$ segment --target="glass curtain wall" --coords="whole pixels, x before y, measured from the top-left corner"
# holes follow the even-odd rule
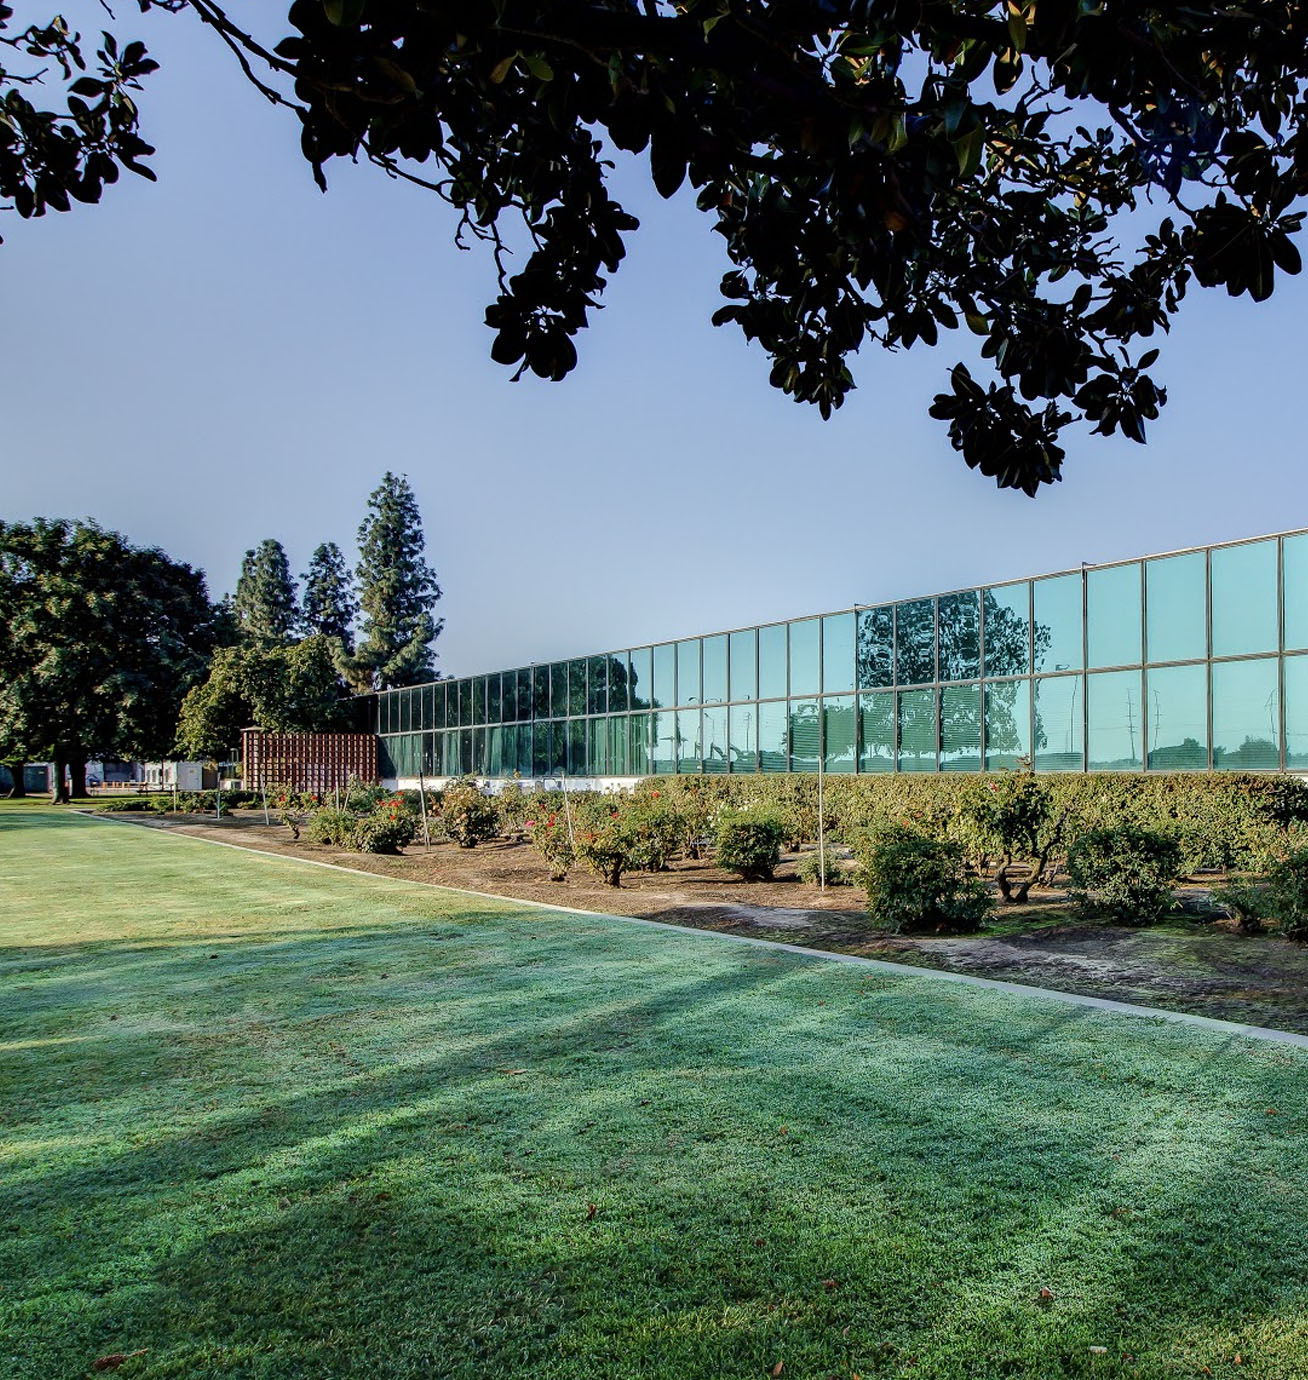
[[[1308,536],[1307,531],[827,614],[359,697],[351,708],[356,729],[379,734],[385,775],[582,776],[826,771],[852,773],[1007,770],[1030,764],[1042,771],[1308,770]]]

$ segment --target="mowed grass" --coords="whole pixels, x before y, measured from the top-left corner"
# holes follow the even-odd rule
[[[1301,1050],[738,945],[698,933],[638,927],[338,873],[29,807],[0,810],[0,1366],[7,1377],[91,1376],[96,1359],[124,1353],[119,1377],[588,1377],[813,1377],[1304,1377],[1308,1371],[1308,1059]]]

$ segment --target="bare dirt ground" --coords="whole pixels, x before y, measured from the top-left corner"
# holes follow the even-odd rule
[[[787,942],[1308,1033],[1308,946],[1268,936],[1243,937],[1221,921],[1184,921],[1144,931],[1075,921],[1059,891],[1034,893],[1026,906],[998,906],[985,932],[974,936],[895,936],[875,931],[862,907],[862,892],[852,887],[831,887],[824,893],[797,878],[797,856],[787,855],[771,883],[745,882],[705,861],[679,860],[665,873],[624,875],[621,888],[610,888],[578,866],[563,882],[551,882],[540,858],[523,842],[497,842],[464,851],[452,843],[415,844],[398,856],[365,855],[294,840],[284,825],[265,826],[261,815],[244,812],[223,818],[139,816],[138,822],[165,829],[348,866],[356,870],[542,902]],[[1201,901],[1207,888],[1193,884],[1181,889],[1188,901]]]

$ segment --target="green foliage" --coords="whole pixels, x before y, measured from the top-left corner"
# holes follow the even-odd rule
[[[576,343],[639,222],[612,196],[613,147],[646,158],[654,191],[669,198],[686,184],[722,239],[728,266],[713,324],[735,326],[769,356],[771,384],[829,417],[855,386],[850,363],[866,343],[897,352],[965,329],[980,340],[978,361],[955,363],[930,409],[968,466],[1029,494],[1061,477],[1064,429],[1073,423],[1142,443],[1167,394],[1149,371],[1191,284],[1267,299],[1279,275],[1299,273],[1303,148],[1308,131],[1308,59],[1297,9],[1278,0],[1164,6],[1012,3],[840,4],[819,0],[752,6],[707,0],[662,5],[603,0],[584,5],[476,0],[442,7],[335,0],[293,5],[275,57],[232,24],[222,30],[252,73],[293,84],[301,149],[324,188],[329,160],[369,158],[388,173],[419,174],[495,252],[530,228],[529,254],[486,309],[494,361],[556,381],[577,366]]]
[[[350,710],[336,665],[333,641],[315,634],[291,646],[245,646],[222,648],[214,655],[207,679],[188,693],[182,703],[176,731],[177,752],[188,758],[221,758],[238,741],[241,729],[254,724],[269,732],[328,732],[347,728]]]
[[[295,585],[285,550],[277,540],[265,539],[259,547],[245,552],[232,605],[232,609],[242,640],[257,647],[281,646],[291,641],[298,630],[300,618]]]
[[[984,885],[968,873],[962,846],[954,841],[928,837],[902,825],[887,825],[870,832],[860,843],[857,877],[867,894],[867,907],[873,922],[893,933],[923,930],[966,933],[978,930],[992,905]]]
[[[12,6],[0,3],[0,210],[15,210],[24,219],[43,216],[47,210],[68,211],[72,202],[98,203],[105,185],[117,182],[121,167],[153,182],[155,174],[139,160],[155,152],[139,135],[137,107],[133,94],[141,89],[140,79],[159,68],[138,40],[121,47],[112,35],[104,32],[93,73],[89,71],[80,36],[59,15],[46,24],[31,23],[19,33],[7,34],[13,14]],[[57,69],[66,85],[61,110],[41,109],[29,99],[45,76]],[[31,60],[21,71],[6,70],[3,58],[11,52]]]
[[[407,478],[387,471],[368,501],[368,514],[358,531],[359,555],[357,574],[362,621],[357,652],[347,663],[352,681],[361,689],[380,689],[410,685],[434,678],[432,644],[444,625],[431,612],[442,595],[435,574],[425,560],[425,542],[419,510]]]
[[[631,868],[637,841],[630,810],[619,796],[593,796],[579,805],[573,831],[573,841],[577,858],[608,885],[618,888],[623,871]]]
[[[0,523],[0,745],[2,756],[33,761],[53,758],[62,789],[62,766],[72,764],[76,776],[87,757],[159,758],[169,751],[182,697],[200,679],[218,631],[218,617],[207,596],[204,575],[154,549],[134,548],[120,535],[88,522],[38,519],[31,523]]]
[[[499,814],[494,799],[486,794],[471,780],[459,780],[449,784],[442,793],[440,808],[442,823],[449,836],[463,848],[473,848],[479,843],[495,838],[500,830]]]
[[[171,808],[171,800],[161,797],[139,796],[134,795],[96,802],[95,809],[97,813],[154,813],[165,812]]]
[[[829,847],[823,856],[815,850],[806,853],[799,859],[796,870],[800,880],[811,885],[818,885],[820,880],[824,881],[826,886],[850,885],[853,880],[848,870],[842,864]]]
[[[1274,913],[1270,889],[1266,882],[1246,881],[1231,882],[1212,888],[1212,899],[1237,921],[1237,928],[1244,934],[1261,934]]]
[[[562,881],[576,857],[567,825],[566,816],[562,807],[556,808],[552,806],[524,821],[524,827],[528,830],[532,847],[548,864],[551,880]]]
[[[415,821],[410,813],[402,809],[381,808],[359,820],[355,825],[350,843],[357,852],[379,854],[395,854],[414,840],[415,834]]]
[[[303,576],[303,599],[300,617],[301,626],[308,635],[318,634],[332,640],[339,645],[344,656],[350,656],[354,650],[353,624],[358,611],[358,604],[354,594],[352,577],[339,547],[333,541],[319,545],[313,552],[308,569]]]
[[[1270,914],[1274,916],[1283,934],[1298,941],[1308,939],[1308,848],[1300,848],[1274,863],[1268,874],[1268,897]]]
[[[336,847],[347,847],[352,843],[359,819],[347,809],[337,809],[331,806],[326,806],[311,814],[306,831],[309,840],[318,844]]]
[[[628,869],[633,871],[658,872],[666,870],[681,848],[687,831],[683,816],[679,808],[656,787],[648,791],[640,792],[629,798],[626,807],[631,836]]]
[[[1067,865],[1073,884],[1069,893],[1080,912],[1087,918],[1104,918],[1132,926],[1146,926],[1162,920],[1176,908],[1172,887],[1180,871],[1181,851],[1175,837],[1128,824],[1080,833],[1069,850]]]
[[[745,880],[770,880],[780,859],[781,846],[785,832],[783,821],[768,811],[739,811],[718,815],[715,837],[715,859],[720,867],[735,872]]]

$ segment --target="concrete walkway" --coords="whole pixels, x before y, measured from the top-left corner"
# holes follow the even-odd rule
[[[689,935],[863,967],[889,976],[929,979],[998,991],[1028,999],[1044,1000],[1140,1018],[1164,1020],[1188,1025],[1231,1036],[1244,1037],[1308,1048],[1308,1034],[1237,1023],[1190,1013],[1150,1007],[1001,980],[908,965],[768,939],[743,936],[712,930],[701,930],[645,918],[622,916],[483,892],[409,878],[390,877],[370,871],[221,840],[174,833],[169,827],[144,820],[129,820],[87,811],[75,812],[92,821],[150,828],[178,839],[232,849],[270,859],[342,872],[355,876],[503,902],[527,909],[543,910]]]

